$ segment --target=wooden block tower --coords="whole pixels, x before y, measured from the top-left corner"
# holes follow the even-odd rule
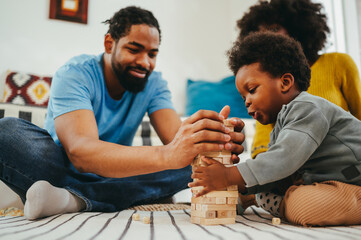
[[[236,205],[238,201],[238,189],[237,185],[229,186],[221,191],[213,191],[209,193],[199,197],[193,197],[204,187],[193,187],[192,190],[193,195],[191,201],[191,222],[197,224],[206,225],[229,224],[234,224],[236,215]],[[201,160],[201,157],[204,156],[211,158],[220,162],[227,166],[232,166],[231,153],[230,151],[222,150],[224,151],[212,152],[204,152],[200,154],[193,160],[192,167],[193,168],[197,166],[206,166],[207,164]],[[229,120],[224,120],[225,126],[229,128],[233,131],[234,127]],[[194,181],[198,181],[195,178]]]

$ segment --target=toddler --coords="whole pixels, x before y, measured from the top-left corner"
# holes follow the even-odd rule
[[[242,40],[238,40],[229,52],[229,65],[236,77],[236,87],[243,98],[249,114],[261,124],[276,124],[270,136],[270,142],[268,151],[235,166],[226,168],[216,161],[208,158],[203,159],[209,166],[196,168],[191,177],[199,180],[188,184],[190,187],[203,186],[203,190],[196,196],[200,196],[214,190],[220,190],[227,186],[237,184],[242,194],[253,194],[258,193],[257,204],[274,215],[278,215],[291,223],[309,226],[342,225],[361,224],[361,122],[343,109],[324,99],[310,94],[306,92],[310,84],[310,69],[306,58],[299,43],[290,37],[268,32],[252,33]]]

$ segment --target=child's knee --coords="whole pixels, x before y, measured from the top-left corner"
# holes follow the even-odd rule
[[[329,182],[315,183],[311,185],[292,186],[287,191],[281,206],[281,215],[289,221],[289,222],[306,226],[317,226],[351,224],[360,223],[361,217],[353,217],[353,215],[358,216],[360,215],[360,203],[357,199],[357,190],[353,189],[351,185],[346,184],[333,181],[327,181]],[[359,189],[356,185],[355,189]]]
[[[305,226],[309,224],[309,218],[311,211],[312,205],[309,201],[305,201],[304,197],[307,190],[306,186],[293,186],[288,189],[281,205],[281,210],[280,212],[282,216],[290,222],[296,224],[303,225]]]

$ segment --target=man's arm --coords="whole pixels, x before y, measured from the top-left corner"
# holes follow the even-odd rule
[[[179,116],[177,114],[173,109],[162,109],[154,112],[148,117],[150,117],[150,121],[153,127],[164,145],[165,145],[171,142],[179,129],[181,125],[181,121]]]
[[[82,172],[91,172],[106,177],[111,177],[118,178],[150,173],[170,169],[175,169],[182,168],[190,164],[193,159],[199,152],[210,151],[218,151],[224,149],[225,144],[230,138],[220,120],[221,118],[218,113],[211,111],[199,111],[183,122],[179,130],[173,140],[168,144],[164,146],[148,146],[132,147],[124,146],[99,140],[97,127],[95,118],[92,111],[88,110],[77,110],[61,115],[55,119],[55,130],[70,160],[77,169]]]

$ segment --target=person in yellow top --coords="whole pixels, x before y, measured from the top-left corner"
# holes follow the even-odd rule
[[[243,17],[237,21],[237,26],[240,31],[238,39],[242,40],[252,32],[271,31],[291,37],[298,41],[301,45],[305,55],[311,68],[311,73],[310,86],[306,92],[324,98],[348,111],[361,121],[361,84],[358,70],[356,65],[349,55],[342,53],[325,53],[320,55],[319,53],[325,46],[327,35],[330,31],[327,22],[327,18],[325,14],[321,13],[323,7],[322,4],[314,3],[310,0],[271,0],[269,1],[260,1],[256,4],[250,7],[249,11],[245,13]],[[263,125],[256,121],[256,128],[250,155],[253,159],[259,154],[267,151],[270,140],[270,135],[274,127],[274,124]],[[238,213],[242,213],[250,205],[258,205],[254,195],[240,195],[241,202],[238,206]]]
[[[242,39],[247,36],[252,32],[265,31],[271,31],[289,36],[300,42],[306,57],[311,67],[311,77],[310,86],[307,92],[314,95],[324,98],[348,111],[361,121],[361,84],[358,70],[356,65],[349,55],[342,53],[326,53],[319,56],[319,51],[324,48],[329,27],[326,22],[326,15],[321,13],[322,5],[318,3],[314,3],[309,0],[272,0],[270,1],[262,1],[252,6],[249,10],[237,23],[240,33],[238,38]],[[273,124],[263,125],[257,122],[255,134],[251,151],[251,157],[254,158],[260,153],[267,151],[267,147],[270,140],[270,134],[273,128]]]

